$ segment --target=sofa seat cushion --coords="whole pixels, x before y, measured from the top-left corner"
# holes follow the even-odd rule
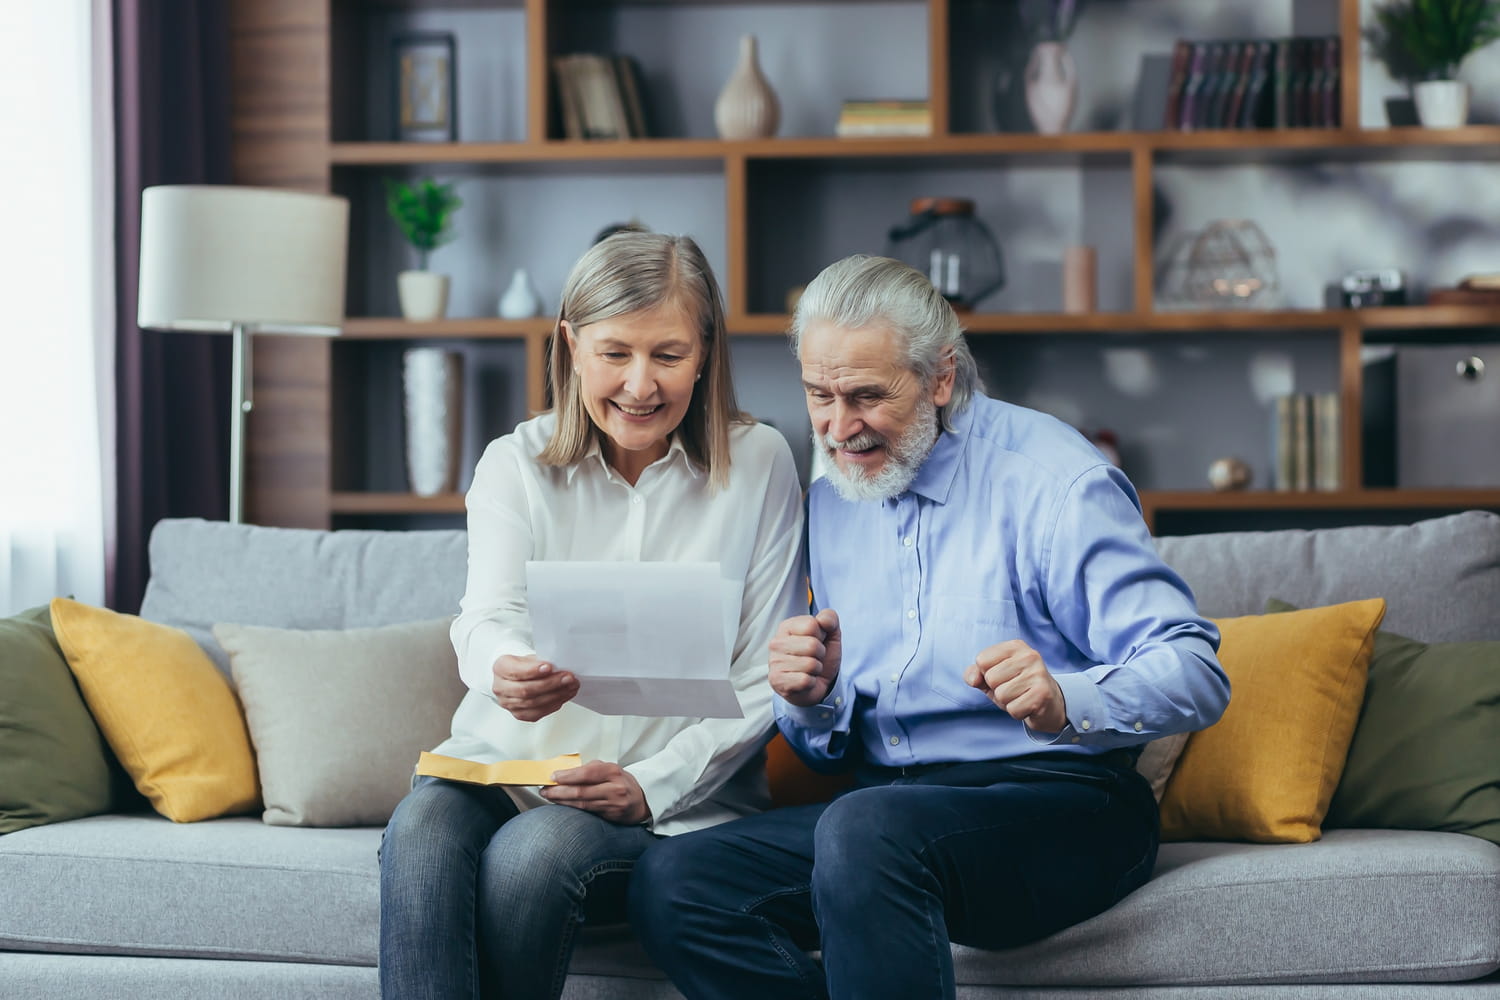
[[[0,909],[0,949],[101,954],[243,959],[372,966],[376,964],[379,901],[378,864],[379,828],[301,829],[268,826],[256,818],[221,819],[183,826],[154,815],[116,814],[23,830],[0,838],[0,878],[8,903]]]
[[[956,975],[959,984],[1083,986],[1163,984],[1192,985],[1455,981],[1484,977],[1500,967],[1500,846],[1467,835],[1432,832],[1337,830],[1310,844],[1256,844],[1189,842],[1162,845],[1153,880],[1105,913],[1029,946],[995,952],[955,947]]]

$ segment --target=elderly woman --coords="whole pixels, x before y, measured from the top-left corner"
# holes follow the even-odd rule
[[[710,826],[767,806],[761,752],[772,726],[766,647],[777,624],[806,604],[800,557],[802,511],[799,485],[788,445],[778,432],[741,414],[735,406],[720,291],[701,250],[687,237],[627,231],[587,250],[568,279],[551,348],[550,381],[555,408],[488,445],[468,495],[468,585],[451,632],[468,691],[439,753],[481,762],[580,753],[586,764],[556,773],[554,786],[520,791],[421,777],[390,820],[382,847],[380,972],[383,997],[554,998],[561,993],[578,925],[625,920],[626,884],[636,857],[658,838]],[[527,560],[712,561],[740,595],[730,671],[744,719],[602,716],[571,702],[581,685],[565,663],[544,663],[533,649],[524,576]]]

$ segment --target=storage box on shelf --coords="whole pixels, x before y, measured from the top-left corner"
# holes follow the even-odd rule
[[[982,211],[1005,212],[1009,288],[964,319],[978,354],[993,370],[1041,352],[1068,354],[1080,366],[1122,347],[1155,361],[1172,352],[1243,356],[1296,342],[1298,391],[1336,391],[1340,398],[1342,490],[1213,494],[1180,475],[1153,478],[1149,463],[1134,471],[1153,524],[1174,530],[1414,516],[1459,507],[1500,507],[1497,489],[1365,489],[1360,421],[1362,348],[1414,336],[1493,338],[1498,317],[1483,305],[1325,310],[1299,299],[1278,310],[1170,311],[1154,286],[1165,226],[1209,223],[1188,203],[1180,221],[1158,218],[1176,207],[1162,184],[1187,171],[1212,186],[1253,167],[1252,179],[1283,169],[1492,164],[1500,157],[1500,127],[1485,124],[1443,131],[1361,125],[1361,0],[1296,0],[1287,24],[1258,2],[1176,7],[1185,23],[1123,32],[1140,0],[1085,15],[1073,44],[1105,30],[1149,59],[1169,54],[1178,37],[1216,37],[1215,9],[1269,22],[1265,34],[1338,34],[1341,127],[1173,132],[1132,128],[1129,93],[1081,109],[1070,133],[995,132],[1005,121],[993,104],[995,57],[982,21],[996,5],[963,0],[802,4],[502,2],[235,0],[237,182],[338,190],[355,200],[349,327],[338,345],[268,342],[258,353],[250,477],[252,520],[317,527],[358,518],[462,511],[462,497],[410,498],[344,455],[376,455],[399,466],[399,436],[373,433],[362,351],[430,341],[504,342],[523,369],[509,423],[543,406],[547,318],[515,323],[492,319],[493,299],[517,263],[533,264],[544,301],[554,304],[567,268],[600,225],[636,216],[656,228],[694,233],[726,286],[731,334],[744,347],[785,333],[785,294],[836,255],[884,249],[884,234],[914,195],[979,193]],[[383,174],[423,172],[457,178],[467,190],[458,243],[438,252],[434,266],[456,271],[456,318],[425,325],[380,318],[394,309],[389,283],[398,261],[376,197]],[[438,29],[457,34],[458,142],[389,142],[389,39],[405,31]],[[573,52],[624,53],[637,62],[650,139],[566,140],[552,59]],[[745,32],[760,36],[762,64],[784,107],[778,137],[730,143],[714,137],[711,108]],[[927,99],[933,136],[836,138],[832,131],[844,99],[896,93]],[[1057,259],[1070,242],[1099,246],[1101,312],[1059,313]],[[794,395],[745,375],[741,402],[777,423],[805,454]],[[1200,417],[1169,391],[1127,415],[1142,424],[1195,430]],[[1254,215],[1267,204],[1294,213],[1298,205],[1281,189],[1225,199],[1222,215]],[[1269,414],[1247,403],[1225,416],[1267,447]],[[803,74],[810,47],[826,57],[828,79],[809,82]],[[1307,263],[1323,278],[1354,262],[1322,259]],[[1494,246],[1497,227],[1475,222],[1479,245]],[[1390,211],[1366,194],[1360,212]],[[1210,378],[1243,379],[1245,372],[1216,370]],[[500,425],[470,428],[473,435],[503,433]],[[1267,461],[1251,459],[1263,488]]]

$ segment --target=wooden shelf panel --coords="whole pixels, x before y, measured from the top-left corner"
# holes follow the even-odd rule
[[[1185,490],[1181,491],[1142,491],[1141,499],[1148,512],[1168,510],[1186,511],[1329,510],[1349,509],[1386,510],[1439,508],[1462,509],[1500,507],[1500,487],[1439,489],[1427,488],[1397,489],[1360,489],[1325,492],[1253,490],[1221,492]]]
[[[354,317],[346,320],[340,338],[347,340],[494,339],[525,340],[528,336],[545,335],[553,329],[554,320],[545,318],[522,320],[509,320],[489,317],[451,318],[434,321],[416,322],[394,317]]]
[[[1148,512],[1175,511],[1347,510],[1351,509],[1380,510],[1500,508],[1500,487],[1485,489],[1368,489],[1327,492],[1249,490],[1225,492],[1197,491],[1142,491],[1141,499]],[[465,495],[456,493],[425,497],[402,493],[342,491],[330,495],[330,510],[336,514],[384,515],[426,513],[465,513]]]
[[[964,314],[959,317],[966,331],[976,334],[1097,333],[1210,333],[1221,331],[1279,333],[1334,333],[1346,325],[1385,330],[1500,326],[1500,309],[1482,306],[1414,306],[1342,310],[1246,310],[1135,312]],[[790,327],[790,317],[782,314],[745,314],[726,318],[731,334],[784,335]]]
[[[1303,153],[1323,158],[1333,154],[1376,160],[1436,155],[1448,159],[1465,152],[1500,159],[1500,126],[1476,125],[1458,128],[1219,130],[1188,132],[1081,132],[1047,135],[1015,133],[950,135],[925,137],[809,137],[730,141],[714,139],[552,140],[541,142],[416,143],[412,142],[336,142],[329,145],[329,162],[335,166],[540,163],[623,161],[696,161],[706,163],[735,156],[756,159],[978,156],[1128,156],[1139,149],[1169,162],[1215,154],[1232,159],[1259,152],[1287,155]]]
[[[450,493],[424,497],[407,493],[390,493],[339,491],[330,494],[330,511],[335,514],[353,514],[376,515],[429,513],[465,513],[465,496],[461,493]]]

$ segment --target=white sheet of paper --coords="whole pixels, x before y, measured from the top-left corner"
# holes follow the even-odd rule
[[[605,715],[678,716],[709,718],[744,717],[728,676],[730,650],[738,616],[739,587],[721,578],[717,563],[694,562],[526,562],[528,606],[537,656],[577,675],[581,686],[575,703]]]

